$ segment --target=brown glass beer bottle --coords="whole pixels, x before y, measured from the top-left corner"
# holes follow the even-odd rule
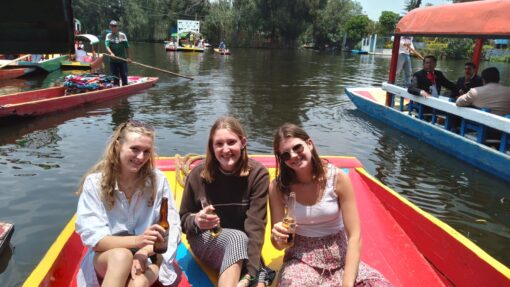
[[[158,240],[154,245],[154,252],[157,253],[161,254],[166,252],[167,251],[168,243],[168,232],[169,228],[168,215],[168,198],[164,197],[163,196],[160,211],[160,218],[158,224],[159,225],[165,229],[165,233],[163,235],[162,233],[164,240],[162,241]]]

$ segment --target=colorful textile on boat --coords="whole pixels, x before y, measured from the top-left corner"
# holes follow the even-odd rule
[[[100,90],[114,87],[114,81],[116,77],[110,75],[98,74],[82,74],[80,75],[69,75],[65,77],[64,86],[66,90],[66,94],[74,94],[87,92],[96,90]]]
[[[322,237],[307,237],[295,234],[295,244],[286,250],[282,267],[279,276],[278,287],[302,286],[341,286],[343,278],[346,252],[347,248],[347,242],[344,230],[335,234]],[[386,287],[393,286],[380,273],[361,261],[359,268],[355,286]]]

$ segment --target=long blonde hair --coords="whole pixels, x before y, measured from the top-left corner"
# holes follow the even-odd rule
[[[294,124],[289,123],[285,123],[276,130],[273,139],[273,149],[276,160],[276,169],[275,176],[278,189],[287,195],[290,192],[289,187],[291,184],[296,182],[296,175],[294,171],[286,165],[280,157],[279,148],[282,141],[288,138],[298,138],[306,142],[310,137],[305,130]],[[312,158],[311,157],[312,167],[312,175],[313,181],[319,183],[322,189],[324,188],[327,180],[326,176],[325,167],[326,162],[321,159],[314,144],[312,141],[313,148],[311,152]]]
[[[205,167],[201,173],[201,177],[205,179],[206,182],[210,183],[214,181],[214,174],[215,168],[219,168],[219,163],[214,154],[213,137],[217,130],[221,129],[225,129],[235,134],[240,140],[246,136],[244,132],[241,124],[236,118],[232,117],[219,117],[215,122],[211,128],[209,135],[207,148],[206,152]],[[238,176],[246,176],[249,174],[248,155],[246,146],[241,149],[241,155],[236,168],[234,174]]]
[[[126,139],[127,133],[137,133],[151,138],[154,144],[155,133],[153,128],[135,120],[130,120],[118,126],[114,132],[108,145],[106,148],[101,160],[96,163],[82,178],[79,187],[76,192],[77,196],[81,194],[86,177],[93,173],[101,173],[101,199],[106,205],[110,209],[114,206],[115,202],[114,192],[120,173],[121,164],[120,163],[120,148]],[[153,147],[150,152],[149,160],[142,166],[138,173],[137,186],[143,185],[143,193],[150,192],[151,196],[149,202],[149,206],[154,203],[156,192],[156,182],[153,170],[155,166],[155,160],[156,154]]]

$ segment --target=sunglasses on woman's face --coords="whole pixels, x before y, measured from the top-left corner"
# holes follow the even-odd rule
[[[299,154],[303,152],[304,150],[304,145],[301,143],[294,145],[291,149],[294,153]],[[291,154],[290,151],[286,151],[280,154],[280,158],[283,162],[287,161],[291,158]]]

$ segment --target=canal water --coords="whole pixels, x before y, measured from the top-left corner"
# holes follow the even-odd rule
[[[240,119],[248,134],[249,152],[253,154],[270,154],[273,131],[284,122],[292,122],[304,127],[311,135],[321,155],[349,155],[357,157],[371,174],[428,212],[446,222],[506,265],[510,267],[510,185],[418,140],[370,118],[356,109],[344,93],[344,87],[365,86],[378,86],[387,79],[390,57],[341,53],[321,53],[309,50],[275,50],[233,49],[231,56],[221,56],[208,51],[202,54],[194,54],[165,52],[162,44],[134,43],[133,60],[194,77],[191,81],[130,64],[130,75],[160,76],[157,86],[141,93],[109,102],[33,119],[4,122],[0,125],[0,220],[16,223],[16,229],[9,249],[0,256],[0,286],[19,286],[43,256],[75,211],[77,200],[74,192],[82,175],[98,160],[111,133],[117,125],[132,117],[153,125],[157,132],[157,150],[160,155],[170,156],[175,154],[204,153],[209,128],[219,115],[233,115]],[[0,83],[0,94],[51,86],[62,80],[62,72],[47,75]],[[463,72],[463,61],[440,61],[437,67],[453,80]],[[503,81],[510,86],[510,70],[507,64],[499,64]],[[484,62],[481,68],[494,64]],[[421,67],[417,60],[413,68]]]

